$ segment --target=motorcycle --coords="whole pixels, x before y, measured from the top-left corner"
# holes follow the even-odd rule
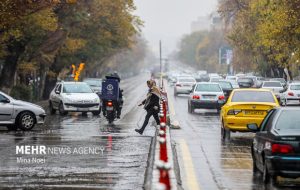
[[[103,109],[106,109],[104,113],[104,115],[108,121],[109,125],[110,124],[116,119],[117,115],[117,106],[115,102],[111,100],[109,100],[105,102],[105,108]]]
[[[120,89],[119,84],[119,80],[116,78],[112,76],[106,76],[106,77],[102,82],[102,89],[101,98],[103,102],[103,108],[102,106],[103,111],[103,115],[105,116],[108,121],[109,125],[110,124],[118,117],[118,110],[120,110],[121,111],[123,103],[122,96],[122,92],[124,91]]]

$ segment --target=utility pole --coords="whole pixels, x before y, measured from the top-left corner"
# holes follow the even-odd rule
[[[163,86],[162,79],[162,44],[160,39],[159,43],[159,47],[160,59],[160,76],[161,86]]]

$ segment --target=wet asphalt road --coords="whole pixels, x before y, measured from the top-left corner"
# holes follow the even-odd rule
[[[13,131],[7,131],[5,127],[0,129],[0,189],[119,189],[142,189],[143,187],[149,152],[151,141],[154,134],[154,127],[147,127],[143,137],[133,131],[142,121],[145,113],[142,109],[137,107],[138,103],[145,97],[147,90],[145,81],[150,77],[147,74],[124,80],[121,85],[124,90],[125,100],[121,119],[115,122],[114,125],[109,125],[103,116],[93,116],[89,113],[87,117],[80,114],[72,113],[65,116],[61,116],[57,114],[52,116],[48,115],[45,126],[37,126],[31,132]],[[47,148],[47,154],[34,155],[16,154],[16,145],[41,145]],[[37,159],[43,163],[36,163]]]
[[[250,148],[254,134],[248,133],[232,133],[231,142],[225,144],[221,142],[220,120],[216,110],[198,110],[193,114],[188,113],[187,103],[188,95],[180,95],[174,98],[173,91],[173,87],[168,87],[169,101],[172,105],[170,106],[171,114],[175,114],[174,118],[180,122],[181,129],[177,130],[171,130],[171,136],[173,143],[175,143],[179,162],[183,188],[187,190],[225,190],[229,189],[234,190],[255,190],[280,189],[284,190],[293,189],[300,189],[300,185],[299,180],[290,180],[279,178],[279,183],[275,187],[270,184],[264,185],[261,179],[262,175],[253,176],[252,171],[252,160]]]

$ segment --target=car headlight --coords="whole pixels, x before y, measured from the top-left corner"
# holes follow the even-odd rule
[[[99,103],[100,102],[99,98],[95,98],[94,101],[95,103]]]

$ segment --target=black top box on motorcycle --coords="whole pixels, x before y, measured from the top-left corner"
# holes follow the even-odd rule
[[[119,99],[119,81],[114,77],[105,77],[107,78],[102,81],[102,90],[101,99],[106,100],[114,100],[118,101]]]

